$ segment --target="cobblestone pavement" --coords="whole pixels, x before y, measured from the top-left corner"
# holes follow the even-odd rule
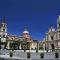
[[[43,56],[45,57],[41,58],[41,53],[35,53],[35,52],[34,53],[32,52],[30,53],[30,59],[27,59],[27,53],[26,52],[20,52],[20,51],[13,51],[13,59],[11,59],[9,58],[9,52],[11,52],[9,50],[7,51],[6,50],[1,51],[2,54],[3,56],[1,57],[1,55],[0,55],[0,60],[60,60],[60,52],[58,52],[59,57],[55,59],[55,52],[48,52],[48,53],[43,53]],[[17,57],[19,58],[17,59]],[[25,57],[26,59],[24,59]],[[6,55],[6,56],[5,55]],[[8,56],[7,55],[8,55]],[[5,57],[5,58],[4,58]],[[15,58],[16,58],[16,59]]]

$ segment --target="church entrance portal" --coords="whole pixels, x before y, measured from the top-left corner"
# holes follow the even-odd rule
[[[54,44],[51,44],[52,51],[56,50],[55,49]]]

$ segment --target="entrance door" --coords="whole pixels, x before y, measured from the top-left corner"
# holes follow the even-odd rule
[[[55,49],[54,44],[51,44],[52,51],[56,50]]]

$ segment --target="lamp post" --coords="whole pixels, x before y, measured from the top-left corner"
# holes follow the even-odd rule
[[[37,43],[36,53],[38,53],[38,40]]]
[[[48,40],[46,40],[45,43],[45,49],[48,53]]]

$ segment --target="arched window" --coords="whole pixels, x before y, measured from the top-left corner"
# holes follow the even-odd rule
[[[51,36],[51,40],[53,40],[53,36]]]
[[[5,31],[5,29],[2,30]]]

